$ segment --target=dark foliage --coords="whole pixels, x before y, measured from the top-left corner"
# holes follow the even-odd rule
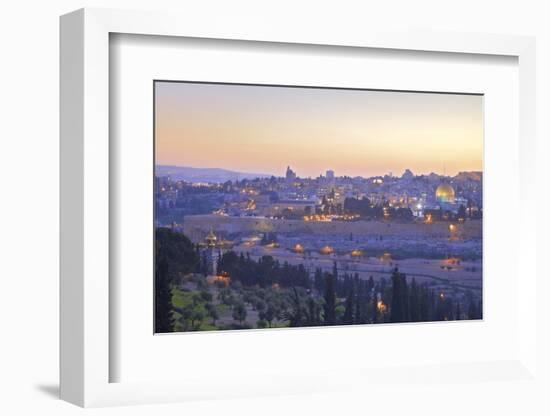
[[[282,265],[271,256],[263,256],[257,261],[252,260],[249,255],[237,255],[234,251],[230,251],[223,254],[218,263],[218,272],[227,273],[230,277],[232,281],[239,281],[245,286],[251,286],[258,285],[261,287],[268,287],[277,284],[283,287],[296,287],[311,288],[311,282],[308,272],[302,264],[295,266],[285,262]]]
[[[184,274],[193,272],[197,269],[199,260],[197,253],[193,245],[187,237],[182,234],[174,232],[169,229],[163,228],[158,228],[155,234],[155,332],[160,333],[173,331],[174,324],[173,317],[173,307],[171,299],[171,289],[175,279]]]

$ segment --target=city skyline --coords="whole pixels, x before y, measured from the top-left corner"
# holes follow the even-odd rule
[[[444,177],[453,177],[462,172],[484,172],[481,170],[462,170],[452,174],[447,173],[444,167],[442,171],[433,171],[426,173],[418,173],[409,168],[406,168],[402,171],[390,171],[378,174],[364,176],[366,175],[355,175],[353,176],[341,174],[333,169],[329,168],[323,169],[316,175],[300,175],[300,172],[292,166],[287,164],[280,171],[274,172],[255,172],[240,170],[238,171],[221,166],[207,166],[201,167],[197,166],[156,164],[156,167],[171,167],[180,168],[203,169],[217,169],[231,171],[238,174],[243,174],[252,175],[257,174],[266,177],[272,176],[278,178],[284,178],[287,167],[289,167],[296,173],[298,178],[307,179],[313,179],[326,176],[326,172],[330,171],[334,172],[334,177],[359,177],[366,179],[373,177],[385,176],[390,174],[395,177],[401,177],[405,171],[409,170],[416,176],[426,176],[433,174]]]
[[[240,172],[283,176],[288,165],[301,177],[317,177],[325,174],[326,170],[334,170],[337,176],[359,176],[366,177],[391,174],[399,176],[408,168],[416,175],[435,173],[453,176],[462,171],[482,171],[483,145],[482,96],[450,94],[258,86],[230,84],[208,84],[165,82],[155,82],[156,135],[156,165],[165,165],[201,168],[220,168]]]

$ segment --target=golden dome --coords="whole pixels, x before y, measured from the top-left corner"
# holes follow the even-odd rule
[[[206,237],[205,238],[207,245],[212,246],[216,245],[217,239],[217,238],[212,229],[210,229],[210,230]]]
[[[442,183],[437,187],[435,195],[438,202],[447,203],[454,203],[455,199],[455,192],[453,188],[450,184],[443,182],[445,183]]]

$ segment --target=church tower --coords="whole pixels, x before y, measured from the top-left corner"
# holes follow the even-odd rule
[[[204,253],[207,269],[208,274],[216,275],[217,271],[217,263],[219,255],[216,250],[218,243],[218,239],[211,228],[209,232],[206,237],[204,241],[206,246]]]

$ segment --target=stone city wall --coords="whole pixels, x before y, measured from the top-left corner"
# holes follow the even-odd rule
[[[384,236],[397,235],[405,237],[446,238],[450,236],[449,222],[436,222],[432,224],[387,222],[377,221],[360,221],[346,222],[342,221],[322,222],[315,222],[299,220],[287,220],[252,217],[234,217],[215,215],[195,215],[185,217],[183,224],[184,233],[195,242],[202,240],[211,228],[216,233],[259,233],[270,232],[290,234],[300,233],[325,235],[329,234],[336,235],[379,235]],[[462,238],[482,238],[482,220],[471,220],[461,224],[454,223],[456,228],[453,234]]]

